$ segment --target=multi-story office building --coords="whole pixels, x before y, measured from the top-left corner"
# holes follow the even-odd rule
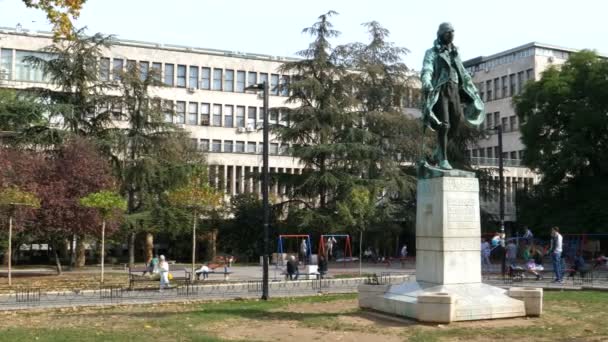
[[[290,58],[125,40],[119,40],[103,53],[104,57],[99,62],[101,78],[109,81],[119,76],[119,71],[136,62],[143,72],[153,69],[159,70],[166,87],[152,88],[152,93],[173,104],[175,115],[167,115],[166,120],[180,125],[189,131],[201,150],[207,151],[211,182],[231,195],[246,192],[261,192],[260,182],[247,176],[261,171],[262,135],[258,128],[262,117],[262,99],[255,94],[244,91],[245,86],[267,80],[271,85],[270,107],[284,106],[287,93],[279,91],[277,86],[289,81],[289,75],[279,74],[278,67]],[[503,156],[505,168],[505,222],[516,221],[515,204],[515,189],[535,183],[540,177],[520,164],[524,151],[520,138],[518,120],[512,105],[512,97],[522,91],[525,82],[537,78],[548,65],[563,63],[574,50],[538,43],[531,43],[493,55],[474,58],[463,63],[472,76],[486,105],[484,128],[491,129],[500,125],[503,131]],[[25,56],[41,54],[40,50],[52,43],[52,34],[0,28],[0,87],[22,89],[30,87],[50,86],[41,71],[34,68],[24,61]],[[493,184],[485,184],[489,190],[480,203],[485,211],[498,218],[498,198],[496,194],[498,155],[497,132],[488,129],[488,139],[483,139],[469,150],[474,165],[492,169]],[[286,154],[287,147],[270,139],[270,173],[302,173],[303,164]],[[406,108],[418,102],[418,92],[413,92],[404,99]],[[284,189],[284,185],[274,184],[270,192],[280,196]],[[409,108],[405,111],[415,117],[420,115],[419,109]],[[281,123],[281,114],[270,117],[270,123]]]
[[[471,146],[469,153],[474,165],[487,168],[492,168],[492,184],[485,185],[491,190],[482,200],[482,206],[494,217],[498,217],[499,208],[497,192],[498,174],[497,170],[499,153],[498,140],[496,126],[500,126],[503,132],[503,146],[502,155],[504,163],[505,195],[505,221],[516,221],[515,202],[515,192],[517,188],[531,185],[539,180],[539,176],[521,164],[521,160],[525,152],[525,148],[520,139],[519,122],[512,103],[513,97],[522,91],[526,82],[540,77],[541,72],[551,65],[564,63],[575,50],[566,48],[533,42],[488,56],[477,57],[464,62],[465,66],[471,75],[485,104],[486,114],[484,125],[489,138],[480,140],[476,146]]]
[[[137,64],[143,73],[153,69],[158,70],[166,87],[155,87],[150,92],[173,105],[175,115],[167,112],[165,120],[179,125],[190,132],[200,149],[207,152],[210,178],[211,182],[231,195],[247,192],[261,192],[261,185],[257,178],[247,176],[262,171],[262,141],[261,124],[263,112],[261,96],[245,90],[246,86],[265,81],[270,83],[271,90],[269,104],[270,108],[285,106],[286,93],[278,86],[289,81],[289,75],[280,74],[277,68],[289,58],[263,55],[124,40],[118,40],[111,48],[103,51],[103,57],[99,62],[100,76],[102,80],[110,81],[119,77],[121,71],[132,64]],[[42,73],[24,61],[25,56],[41,54],[40,49],[52,44],[51,33],[19,31],[0,27],[0,87],[19,89],[50,86]],[[288,146],[279,143],[271,138],[269,149],[269,173],[280,173],[297,174],[302,172],[303,165],[286,153]],[[282,184],[274,184],[270,192],[280,196],[285,189]],[[283,122],[279,112],[269,118],[271,124]]]

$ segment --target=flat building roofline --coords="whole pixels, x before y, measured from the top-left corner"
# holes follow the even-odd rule
[[[195,47],[173,44],[166,44],[143,41],[127,39],[116,39],[115,45],[117,45],[165,50],[170,51],[196,53],[239,58],[261,60],[283,62],[300,60],[297,58],[291,57],[277,56],[255,53],[249,53],[237,51],[231,51],[218,49]],[[24,36],[28,36],[42,38],[52,38],[53,36],[52,32],[44,31],[31,31],[26,29],[18,30],[14,28],[4,27],[0,26],[0,33]]]
[[[465,67],[471,66],[510,54],[519,51],[534,47],[563,51],[568,52],[577,52],[581,50],[556,45],[543,43],[539,42],[531,42],[510,49],[487,56],[480,56],[466,60],[463,63]],[[599,56],[608,58],[608,54],[598,53]]]

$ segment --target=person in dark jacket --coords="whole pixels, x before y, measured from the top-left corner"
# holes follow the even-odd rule
[[[323,279],[325,276],[328,270],[328,265],[327,261],[323,255],[319,256],[318,265],[318,271],[321,279]]]
[[[299,273],[298,266],[294,256],[291,256],[287,263],[287,273],[289,277],[290,280],[297,280]]]

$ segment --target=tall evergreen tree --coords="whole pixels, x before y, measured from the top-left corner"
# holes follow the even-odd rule
[[[111,82],[100,79],[100,72],[97,64],[102,55],[102,50],[111,47],[113,40],[113,36],[105,36],[99,33],[92,36],[86,36],[83,28],[75,31],[73,40],[63,39],[56,41],[51,45],[41,50],[46,55],[34,55],[26,57],[26,62],[41,70],[55,88],[41,88],[33,89],[44,101],[50,114],[51,121],[62,124],[60,128],[69,132],[81,135],[96,135],[111,126],[112,119],[110,112],[98,110],[108,106],[109,101],[108,90],[114,88]],[[45,131],[38,127],[36,131]]]
[[[178,128],[170,122],[165,122],[164,115],[173,116],[173,106],[150,94],[150,87],[162,86],[156,73],[152,71],[144,76],[136,65],[132,65],[121,76],[121,96],[114,99],[114,104],[124,108],[124,115],[128,124],[123,128],[115,128],[108,135],[115,144],[113,148],[113,160],[122,185],[122,192],[127,200],[127,222],[126,231],[129,237],[129,258],[131,265],[135,259],[134,248],[136,232],[145,232],[148,240],[153,232],[169,227],[173,228],[180,227],[187,229],[189,220],[187,215],[171,208],[166,197],[167,191],[185,184],[194,170],[204,164],[204,156],[197,150],[188,137],[188,133]],[[151,257],[151,246],[148,246],[147,256]]]
[[[370,32],[371,40],[368,44],[356,43],[332,48],[328,40],[338,35],[329,21],[330,16],[337,14],[333,11],[320,16],[318,22],[303,32],[313,34],[314,40],[307,49],[300,52],[303,60],[286,63],[281,71],[294,74],[289,88],[290,96],[288,101],[300,105],[295,108],[280,108],[286,115],[287,127],[277,127],[278,139],[292,144],[293,155],[305,163],[307,170],[301,175],[291,176],[294,184],[292,196],[303,199],[306,204],[306,209],[297,213],[309,228],[327,232],[333,229],[345,229],[344,223],[348,217],[343,215],[354,189],[365,188],[371,204],[380,210],[374,210],[374,220],[378,222],[397,214],[393,204],[395,198],[410,197],[416,178],[399,164],[404,160],[413,161],[420,148],[412,140],[420,140],[422,131],[419,122],[406,116],[403,110],[402,101],[410,88],[410,78],[407,67],[400,61],[407,50],[386,41],[389,32],[376,22],[363,24]]]
[[[292,144],[292,155],[304,163],[306,169],[300,177],[295,176],[292,196],[304,200],[308,208],[314,208],[304,220],[324,231],[330,224],[340,190],[345,182],[349,182],[349,177],[346,171],[347,166],[342,157],[348,149],[348,145],[344,142],[345,129],[353,127],[356,122],[356,115],[350,110],[353,106],[355,99],[352,95],[350,85],[346,80],[349,76],[347,68],[339,60],[339,53],[329,44],[329,39],[338,36],[339,32],[333,29],[329,18],[338,13],[331,11],[320,16],[318,21],[312,26],[302,31],[315,37],[308,49],[298,52],[302,60],[286,63],[281,68],[281,72],[292,74],[291,83],[286,87],[290,94],[287,103],[296,103],[298,107],[281,109],[289,125],[276,128],[277,136],[281,141]]]

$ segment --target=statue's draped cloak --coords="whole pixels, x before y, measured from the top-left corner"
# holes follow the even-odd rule
[[[438,101],[442,85],[449,81],[450,61],[450,52],[446,49],[437,41],[435,41],[434,47],[426,51],[421,74],[422,85],[431,83],[432,91],[426,95],[423,101],[423,121],[426,126],[434,130],[438,128],[439,121],[433,110],[434,106]],[[457,50],[453,47],[454,63],[460,81],[459,88],[460,90],[461,102],[464,106],[464,114],[466,121],[473,125],[480,125],[484,120],[484,104],[470,76],[465,69],[459,56]]]

